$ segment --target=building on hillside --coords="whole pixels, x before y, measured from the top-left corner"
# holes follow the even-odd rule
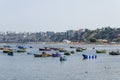
[[[70,43],[72,42],[66,39],[65,40],[64,38],[63,43]]]

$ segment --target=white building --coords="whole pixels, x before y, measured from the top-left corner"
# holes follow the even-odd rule
[[[66,39],[64,39],[63,42],[66,43],[70,43],[72,42]]]

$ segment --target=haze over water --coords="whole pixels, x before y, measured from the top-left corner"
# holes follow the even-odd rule
[[[120,27],[120,22],[119,24],[120,18],[120,0],[18,0],[0,0],[0,31],[9,31],[26,32],[24,31],[30,32],[49,31],[61,32],[72,29],[75,30],[77,30],[83,28],[93,29],[110,26],[113,28],[116,27],[114,28]]]

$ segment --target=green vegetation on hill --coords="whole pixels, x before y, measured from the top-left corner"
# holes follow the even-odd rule
[[[74,42],[96,42],[101,39],[107,40],[109,42],[113,41],[118,42],[120,42],[120,28],[114,28],[108,27],[104,27],[104,28],[93,30],[87,29],[83,30],[85,29],[73,30],[69,30],[65,32],[54,32],[50,31],[44,32],[40,32],[32,33],[28,32],[24,33],[20,33],[10,32],[0,33],[0,42],[61,42],[66,39],[71,41]]]

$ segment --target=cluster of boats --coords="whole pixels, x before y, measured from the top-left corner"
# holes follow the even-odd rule
[[[67,60],[66,56],[68,56],[72,54],[75,54],[75,51],[69,51],[63,48],[57,48],[49,47],[45,47],[43,48],[39,48],[39,51],[42,51],[42,54],[34,54],[34,57],[60,57],[60,61],[66,61]],[[70,48],[76,48],[76,52],[81,52],[87,49],[88,48],[75,47],[71,47],[70,45]],[[52,51],[52,50],[56,51],[56,53],[48,54],[47,51]],[[61,53],[62,53],[62,54],[61,55]]]
[[[113,51],[109,52],[109,55],[120,55],[120,53],[118,49],[117,51]],[[96,53],[104,53],[105,55],[106,51],[105,49],[103,50],[96,50]]]
[[[78,47],[70,46],[70,48],[74,48],[74,50],[72,49],[74,51],[69,51],[63,48],[59,48],[49,47],[39,48],[39,51],[43,52],[41,54],[27,52],[27,49],[28,48],[26,48],[23,46],[17,46],[16,45],[17,49],[11,49],[11,47],[9,46],[5,46],[2,48],[0,48],[1,51],[2,49],[3,53],[7,53],[8,55],[13,56],[14,54],[14,52],[20,53],[21,51],[23,53],[24,51],[25,53],[26,51],[28,55],[34,55],[34,57],[59,57],[60,59],[60,61],[66,61],[67,60],[66,56],[68,56],[72,54],[75,54],[77,52],[82,52],[88,49],[86,48]],[[97,57],[97,55],[92,55],[82,54],[84,60],[85,59],[96,59]],[[109,55],[120,55],[119,49],[118,51],[113,51],[109,52]],[[106,51],[105,49],[103,50],[96,50],[96,52],[97,54],[104,53],[105,55]],[[54,51],[54,53],[47,53],[50,51]],[[33,48],[31,45],[30,48]],[[95,49],[94,47],[93,49]]]
[[[39,51],[43,52],[40,54],[28,52],[27,51],[27,50],[28,49],[23,46],[16,46],[16,49],[12,49],[11,46],[5,46],[1,48],[0,49],[1,50],[3,51],[1,52],[8,54],[10,56],[14,56],[14,53],[18,53],[22,52],[20,53],[26,52],[28,53],[26,54],[30,55],[34,55],[34,57],[59,57],[60,59],[60,61],[66,61],[67,60],[66,56],[68,56],[72,54],[75,54],[75,50],[73,51],[69,51],[63,48],[59,48],[49,47],[39,48]],[[76,48],[76,52],[81,52],[87,49],[88,48],[75,47],[71,47],[70,45],[70,48]],[[47,53],[50,51],[54,51],[54,53]],[[33,48],[31,45],[29,48]]]
[[[74,51],[69,51],[63,48],[57,48],[49,47],[39,48],[39,51],[43,51],[42,54],[34,54],[34,57],[59,57],[60,59],[60,61],[66,61],[67,60],[66,56],[68,56],[72,54],[75,54],[77,52],[82,52],[88,48],[77,47],[71,46],[70,47],[70,48],[74,48]],[[49,51],[53,51],[52,50],[56,51],[56,53],[48,54],[45,52]],[[62,54],[61,55],[61,53],[62,53]]]
[[[17,46],[17,48],[16,49],[12,49],[11,46],[5,46],[2,48],[0,48],[1,51],[2,49],[3,53],[7,53],[9,55],[13,56],[14,54],[14,52],[20,53],[21,52],[26,52],[26,49],[28,49],[22,46]]]

